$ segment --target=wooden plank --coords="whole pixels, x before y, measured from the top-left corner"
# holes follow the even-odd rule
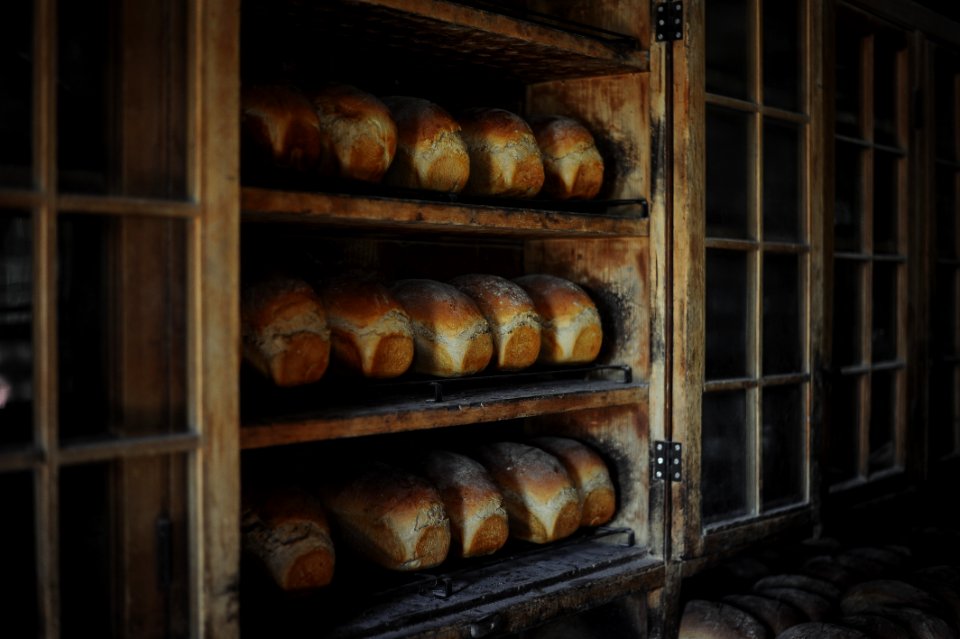
[[[240,447],[244,449],[260,448],[298,443],[410,431],[519,418],[609,406],[627,405],[641,400],[647,396],[646,387],[638,385],[629,385],[615,390],[601,391],[587,388],[579,392],[573,391],[554,397],[519,398],[513,401],[495,402],[489,405],[479,399],[468,404],[461,404],[454,401],[442,404],[435,404],[420,410],[400,410],[395,407],[385,407],[383,411],[372,414],[292,418],[269,422],[244,424],[240,430]]]
[[[138,215],[156,217],[179,218],[192,218],[197,216],[201,209],[200,205],[192,202],[129,197],[116,197],[89,195],[78,195],[66,194],[57,196],[56,205],[58,210],[71,213],[86,213],[98,215]]]
[[[196,130],[196,174],[187,180],[199,190],[191,195],[203,206],[199,251],[191,256],[197,274],[190,280],[199,285],[195,318],[199,318],[201,340],[199,357],[200,405],[198,428],[203,440],[202,452],[196,459],[200,503],[192,507],[202,538],[193,561],[202,577],[199,618],[203,625],[197,634],[212,638],[239,636],[238,593],[240,553],[239,525],[240,502],[237,380],[239,376],[239,202],[239,28],[240,8],[238,0],[206,0],[195,3],[192,26],[197,48],[190,73],[196,84],[196,100],[193,106]]]
[[[648,55],[645,51],[616,49],[601,41],[496,13],[480,10],[467,6],[441,0],[347,0],[342,4],[390,10],[408,16],[421,19],[420,23],[435,22],[443,29],[457,28],[500,37],[510,40],[505,46],[516,49],[528,44],[556,51],[559,56],[574,56],[607,62],[609,66],[603,71],[611,73],[635,70],[645,72],[648,68]]]
[[[673,229],[673,261],[672,304],[673,332],[666,337],[671,341],[673,368],[671,395],[673,439],[683,443],[683,468],[688,481],[671,485],[672,511],[683,516],[671,517],[672,557],[699,556],[702,550],[700,491],[699,487],[701,448],[699,432],[704,374],[704,348],[705,250],[704,245],[705,223],[705,117],[705,49],[704,0],[693,0],[684,3],[686,30],[682,44],[672,44],[672,64],[674,80],[670,89],[674,128],[672,172]]]
[[[242,191],[243,222],[278,222],[320,224],[341,228],[416,231],[523,236],[643,236],[648,234],[649,221],[634,214],[621,216],[580,214],[522,209],[511,210],[490,206],[452,204],[415,200],[272,190],[246,187]]]
[[[80,444],[67,444],[59,450],[59,461],[62,466],[76,464],[99,463],[121,458],[154,456],[188,452],[197,448],[201,442],[199,435],[195,433],[174,434],[134,437],[105,441],[97,441]]]
[[[46,456],[43,450],[30,445],[14,448],[6,448],[0,451],[0,473],[10,473],[38,469],[42,468],[46,460]]]
[[[21,214],[23,210],[30,210],[42,204],[44,195],[35,191],[29,191],[14,189],[0,187],[0,216],[11,214]]]
[[[706,103],[710,105],[748,113],[759,114],[763,116],[798,124],[806,124],[810,122],[810,117],[805,113],[800,113],[764,105],[754,101],[711,93],[706,93]]]

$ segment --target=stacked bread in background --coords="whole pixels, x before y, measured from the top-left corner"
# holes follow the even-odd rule
[[[331,358],[340,366],[369,379],[395,378],[410,370],[438,377],[456,377],[474,374],[489,368],[499,371],[518,371],[539,362],[554,365],[590,363],[598,356],[603,338],[601,320],[596,305],[582,288],[569,280],[546,274],[533,274],[511,280],[488,273],[461,276],[448,283],[427,279],[404,279],[389,286],[360,278],[343,276],[326,279],[315,289],[305,281],[281,276],[252,282],[243,290],[241,319],[244,359],[278,386],[293,386],[317,382],[325,373]]]
[[[316,589],[334,581],[335,544],[344,543],[365,562],[393,571],[415,571],[436,567],[449,559],[464,559],[495,554],[511,539],[541,545],[567,538],[580,528],[601,526],[612,520],[616,510],[616,490],[606,463],[596,449],[576,439],[560,437],[537,437],[524,442],[506,441],[483,443],[465,451],[427,450],[398,462],[368,461],[347,464],[316,479],[308,478],[309,489],[284,486],[244,497],[243,547],[249,556],[256,559],[279,588],[288,591]]]
[[[534,116],[528,121],[505,109],[484,107],[466,109],[455,118],[441,106],[420,97],[387,96],[382,99],[349,85],[329,84],[307,93],[287,86],[245,86],[241,98],[243,157],[263,167],[325,178],[387,185],[403,188],[481,196],[531,198],[542,192],[545,197],[558,200],[595,198],[603,185],[604,163],[590,131],[578,119],[557,115]]]
[[[775,638],[780,639],[923,639],[955,639],[960,633],[960,531],[953,527],[919,525],[908,531],[893,522],[875,529],[874,540],[865,535],[847,543],[831,537],[765,548],[729,560],[684,584],[685,600],[679,633],[679,639]]]

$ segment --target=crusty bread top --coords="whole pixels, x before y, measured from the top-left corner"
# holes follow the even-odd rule
[[[325,337],[329,336],[322,302],[310,285],[303,281],[294,278],[276,277],[257,282],[245,288],[241,304],[242,332],[245,339],[260,339],[268,328],[275,332],[291,333],[301,331],[313,332]]]
[[[573,438],[550,436],[540,436],[530,439],[533,445],[546,451],[559,459],[572,478],[585,493],[600,487],[612,487],[612,483],[605,463],[598,453],[585,444]]]
[[[517,442],[497,442],[477,447],[476,456],[486,468],[498,486],[504,491],[519,495],[527,495],[539,502],[548,502],[558,494],[566,494],[573,490],[576,498],[571,479],[563,466],[557,458],[538,448]]]
[[[354,521],[379,522],[389,522],[390,529],[412,533],[428,526],[442,525],[445,520],[440,497],[435,488],[424,479],[398,467],[378,462],[372,462],[352,471],[346,471],[320,488],[321,494],[327,507],[338,517],[347,517]]]
[[[374,96],[350,85],[330,84],[308,94],[318,114],[321,148],[318,170],[323,175],[339,174],[344,177],[379,183],[396,154],[397,136],[396,126],[386,105]]]
[[[441,494],[451,519],[462,525],[471,522],[478,522],[494,515],[506,516],[500,493],[486,469],[478,462],[464,455],[450,451],[440,450],[432,450],[423,455],[423,472]],[[455,508],[449,508],[451,503],[457,504]]]
[[[519,316],[528,316],[538,321],[535,311],[533,301],[523,288],[507,279],[499,276],[487,274],[468,274],[452,279],[451,283],[470,297],[488,320],[497,324],[508,324]]]
[[[344,276],[328,279],[320,286],[320,291],[329,324],[333,327],[354,329],[360,331],[371,325],[381,325],[387,318],[389,326],[406,335],[410,335],[409,319],[403,307],[386,286],[378,282],[353,277]]]
[[[458,117],[464,139],[470,144],[480,141],[489,146],[504,146],[518,144],[530,147],[533,152],[539,155],[539,150],[532,130],[525,120],[513,113],[504,109],[478,107],[465,110]]]
[[[544,326],[555,324],[562,324],[574,321],[585,311],[591,314],[596,314],[599,322],[599,315],[593,301],[583,289],[571,281],[548,274],[530,274],[514,279],[530,296]]]
[[[245,513],[251,513],[267,525],[272,527],[286,523],[311,522],[317,525],[329,535],[329,523],[321,502],[316,498],[299,487],[288,485],[265,491],[244,495],[243,505]]]
[[[581,154],[590,149],[596,149],[594,137],[583,124],[572,118],[561,116],[540,116],[529,119],[529,123],[542,153],[553,158],[560,158],[573,153]]]
[[[278,165],[303,170],[313,169],[320,153],[321,142],[318,115],[308,99],[295,89],[283,86],[255,86],[243,88],[241,92],[241,121],[244,138],[265,153]]]
[[[461,126],[449,113],[437,104],[421,98],[405,96],[390,96],[382,98],[383,102],[389,109],[397,128],[399,143],[410,147],[429,146],[445,133],[460,132]]]
[[[472,299],[452,285],[430,279],[407,279],[396,282],[392,288],[392,292],[407,312],[413,323],[428,327],[442,336],[463,335],[467,337],[478,332],[489,332],[489,325]]]

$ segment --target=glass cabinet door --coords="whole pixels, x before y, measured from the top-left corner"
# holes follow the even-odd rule
[[[831,399],[833,410],[825,431],[824,483],[833,494],[898,472],[904,467],[908,354],[906,327],[908,247],[907,222],[909,142],[908,117],[908,42],[904,33],[842,5],[836,11],[833,71],[836,86],[834,148],[833,298]]]
[[[822,250],[817,190],[822,189],[818,158],[820,52],[810,46],[823,6],[815,0],[765,1],[711,0],[691,6],[691,39],[703,38],[704,63],[674,52],[681,76],[692,85],[686,92],[691,104],[673,104],[700,118],[689,123],[693,132],[679,138],[688,148],[673,151],[686,162],[703,156],[703,164],[690,169],[705,187],[700,193],[688,184],[674,184],[674,207],[687,206],[688,222],[674,231],[675,254],[687,257],[688,264],[675,264],[674,312],[690,316],[689,305],[703,304],[695,322],[685,316],[676,358],[673,436],[684,443],[684,463],[693,464],[679,498],[683,500],[683,537],[674,554],[687,560],[754,539],[775,529],[811,520],[810,438],[815,404],[813,358],[819,347],[815,328],[822,306],[819,262]]]
[[[221,486],[219,457],[235,448],[235,440],[210,436],[235,424],[235,393],[198,383],[214,354],[221,370],[236,369],[236,327],[217,309],[233,307],[230,225],[238,214],[221,183],[235,171],[235,100],[229,81],[208,73],[218,65],[230,78],[230,47],[203,56],[205,38],[236,30],[235,19],[210,20],[231,3],[150,2],[15,0],[6,8],[0,43],[0,257],[0,489],[13,505],[0,539],[17,550],[14,562],[0,579],[16,597],[7,611],[6,629],[14,636],[195,636],[214,621],[228,635],[234,623],[222,613],[222,601],[204,592],[225,577],[207,572],[203,549],[211,532],[220,537],[218,552],[237,555],[233,529],[212,516],[205,491]],[[209,117],[220,109],[227,113],[226,132],[209,130]],[[207,135],[220,135],[220,156],[203,147]],[[200,99],[217,87],[220,101]],[[208,321],[221,321],[216,334],[205,328]],[[236,572],[237,560],[216,569]]]

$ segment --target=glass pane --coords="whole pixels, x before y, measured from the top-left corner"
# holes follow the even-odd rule
[[[894,440],[894,425],[896,421],[896,410],[897,404],[899,371],[874,371],[872,375],[871,392],[871,413],[869,435],[869,470],[871,474],[892,467],[895,461]]]
[[[767,105],[796,111],[800,109],[800,88],[801,84],[800,63],[801,52],[800,43],[800,27],[802,23],[800,8],[800,3],[795,0],[777,0],[763,4],[763,77],[764,91],[763,102]]]
[[[37,562],[35,540],[34,488],[31,473],[22,472],[11,474],[0,474],[0,493],[4,499],[4,520],[15,525],[0,525],[0,543],[6,550],[3,569],[0,573],[0,589],[4,594],[4,635],[11,637],[41,637],[39,607],[37,599]]]
[[[777,386],[764,388],[762,397],[763,409],[762,443],[763,447],[763,473],[762,496],[763,509],[767,510],[804,501],[804,480],[805,438],[803,425],[805,421],[803,394],[805,386],[793,386]]]
[[[32,250],[32,222],[29,214],[0,211],[0,447],[32,442],[33,404],[33,356],[32,333],[33,299]]]
[[[69,215],[60,217],[58,235],[59,408],[61,441],[92,437],[106,438],[167,433],[186,430],[186,221],[160,218]]]
[[[31,133],[33,105],[32,101],[33,31],[33,3],[29,0],[8,0],[4,3],[3,18],[0,22],[0,76],[3,80],[0,84],[0,185],[23,187],[32,186],[31,166],[33,157]]]
[[[747,374],[747,254],[739,252],[708,249],[706,269],[706,376],[707,380],[742,377]]]
[[[136,458],[108,463],[66,467],[60,470],[59,493],[61,628],[62,637],[120,636],[151,637],[187,636],[188,632],[188,562],[186,457],[179,455]]]
[[[707,141],[706,160],[706,231],[708,237],[731,237],[744,238],[752,235],[748,227],[748,202],[747,195],[750,191],[750,178],[748,145],[751,137],[749,115],[730,110],[708,106],[706,128]]]
[[[748,89],[748,74],[750,57],[748,52],[749,30],[748,3],[744,0],[712,0],[706,4],[706,86],[707,92],[740,98],[749,98]]]
[[[862,363],[861,342],[862,331],[861,324],[861,308],[862,266],[860,262],[838,259],[834,261],[833,332],[833,363],[838,367]]]
[[[893,154],[875,150],[874,155],[874,252],[882,254],[894,254],[898,252],[899,200],[899,170],[901,158]]]
[[[897,330],[898,290],[897,280],[899,265],[895,263],[881,262],[875,262],[873,268],[873,305],[872,362],[878,363],[897,359]]]
[[[859,147],[840,141],[836,142],[834,233],[836,251],[857,252],[861,251],[862,245],[863,213],[862,208],[862,163],[863,153]]]
[[[748,476],[747,451],[749,446],[746,419],[746,392],[713,392],[704,394],[702,407],[701,470],[702,501],[701,506],[703,523],[708,524],[722,520],[748,514]]]
[[[957,187],[957,171],[951,166],[937,164],[935,172],[935,189],[934,194],[935,200],[936,222],[935,237],[937,256],[941,258],[952,258],[957,257],[957,228],[958,204],[956,195]]]
[[[862,63],[861,59],[862,37],[862,29],[852,17],[842,11],[838,16],[835,35],[836,56],[835,83],[836,96],[835,101],[836,133],[853,137],[862,137],[861,128],[861,107],[860,90],[862,82]]]
[[[861,375],[851,376],[837,374],[830,404],[831,414],[828,428],[826,432],[827,446],[827,466],[825,474],[829,485],[856,478],[858,474],[859,426],[860,412],[860,386],[865,378]]]
[[[958,159],[956,144],[957,101],[956,88],[958,65],[957,59],[940,50],[936,50],[934,93],[936,157],[951,161]]]
[[[901,142],[898,130],[898,101],[900,89],[899,57],[903,48],[899,37],[893,34],[878,34],[875,40],[874,89],[874,140],[881,144],[900,146]]]
[[[769,119],[764,120],[763,164],[763,218],[764,224],[763,235],[766,240],[798,242],[804,239],[803,217],[801,211],[801,182],[802,150],[799,127],[792,124]]]
[[[935,359],[946,356],[957,355],[959,351],[957,341],[958,334],[957,299],[957,268],[951,265],[938,265],[935,272],[934,294],[930,301],[930,312],[933,326],[932,337],[932,354]]]
[[[184,198],[186,189],[187,119],[186,47],[180,46],[187,40],[185,0],[145,4],[136,11],[116,11],[112,0],[92,0],[80,3],[61,0],[58,4],[57,156],[59,188],[64,191],[118,194],[147,197]]]
[[[930,417],[931,421],[930,436],[930,450],[932,459],[938,459],[955,452],[958,444],[954,439],[955,425],[960,416],[957,409],[957,403],[960,396],[958,385],[958,372],[955,365],[936,361],[931,369],[930,390]]]
[[[799,258],[795,255],[783,255],[765,254],[763,260],[763,375],[803,372],[804,368],[802,355],[803,341],[803,318],[802,314],[804,290]]]

